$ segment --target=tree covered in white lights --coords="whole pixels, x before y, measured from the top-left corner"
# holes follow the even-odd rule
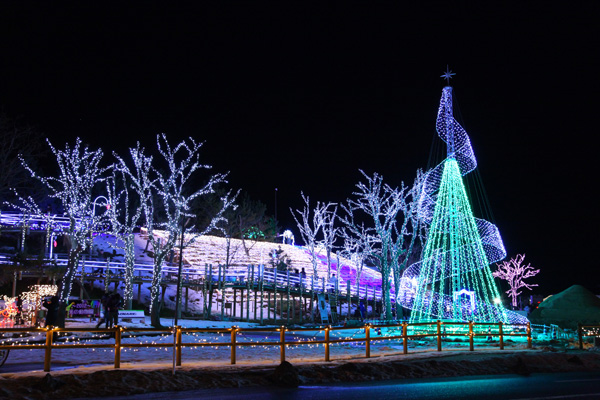
[[[521,288],[531,289],[538,284],[529,284],[523,281],[526,279],[536,275],[541,271],[538,269],[534,269],[531,264],[523,265],[525,254],[520,254],[507,261],[503,261],[496,264],[498,269],[492,273],[493,276],[507,281],[510,289],[506,291],[506,292],[511,299],[512,306],[516,308],[518,304],[517,301],[518,297],[522,292]]]
[[[319,247],[321,247],[325,250],[327,266],[327,279],[331,278],[332,251],[333,251],[335,242],[339,235],[339,227],[336,226],[337,218],[337,212],[338,206],[333,203],[327,203],[320,211],[318,215],[321,220],[320,224],[321,226],[322,238],[319,242]]]
[[[426,226],[419,223],[418,212],[418,199],[421,189],[423,181],[423,172],[419,169],[412,186],[408,188],[402,181],[401,186],[398,190],[400,195],[398,198],[399,204],[399,210],[396,222],[393,227],[393,232],[389,237],[390,243],[391,263],[391,267],[393,275],[394,286],[396,297],[399,293],[401,278],[410,261],[414,261],[414,249],[418,239],[424,242]],[[399,311],[397,306],[395,311]]]
[[[69,243],[68,260],[67,267],[58,292],[59,299],[59,318],[57,322],[58,326],[64,326],[64,319],[66,303],[70,294],[80,255],[91,246],[93,235],[99,228],[105,217],[103,213],[96,214],[94,199],[96,194],[95,190],[99,184],[105,180],[107,170],[111,167],[103,167],[101,163],[103,155],[102,150],[91,150],[82,144],[81,138],[77,138],[73,146],[67,144],[63,150],[55,147],[48,141],[50,148],[56,159],[59,169],[57,176],[42,176],[38,174],[21,158],[22,163],[31,176],[47,188],[50,197],[59,202],[65,216],[69,218],[70,223],[68,229],[65,233]],[[30,197],[22,197],[17,192],[17,199],[13,205],[25,213],[44,214],[40,206]]]
[[[215,229],[223,218],[222,213],[233,204],[233,198],[228,194],[221,198],[221,207],[215,214],[208,225],[201,230],[197,230],[194,224],[186,224],[187,220],[192,217],[191,204],[198,197],[213,193],[216,185],[225,181],[226,174],[217,173],[208,177],[208,181],[197,189],[192,189],[192,177],[196,171],[211,168],[199,162],[199,151],[204,143],[197,143],[191,138],[174,147],[170,146],[164,134],[157,136],[157,144],[161,165],[155,165],[152,157],[144,154],[145,150],[138,144],[136,148],[130,148],[131,168],[123,158],[117,157],[118,168],[126,173],[131,181],[130,187],[136,192],[139,198],[141,211],[154,257],[150,304],[152,326],[160,326],[160,307],[159,298],[163,264],[176,245],[178,238],[181,240],[182,224],[188,233],[184,240],[184,247],[189,245],[198,237]]]
[[[134,204],[134,199],[128,189],[131,184],[131,178],[119,163],[113,170],[111,176],[107,179],[106,186],[106,190],[109,207],[107,213],[110,223],[111,234],[117,239],[112,246],[124,251],[125,257],[125,269],[123,297],[126,309],[131,309],[133,296],[133,283],[135,263],[135,254],[134,231],[139,225],[142,215],[142,208]]]
[[[342,249],[342,254],[351,261],[356,272],[355,279],[355,284],[359,286],[362,272],[368,258],[372,252],[372,247],[373,237],[369,232],[369,228],[365,227],[364,223],[358,223],[354,221],[352,209],[348,209],[349,213],[344,216],[342,220],[345,224],[340,230],[340,236],[343,240]]]
[[[414,236],[417,231],[414,215],[416,211],[416,194],[422,178],[419,172],[414,187],[408,187],[402,182],[400,187],[393,187],[383,182],[383,177],[375,172],[372,177],[360,170],[366,181],[357,183],[353,199],[349,199],[347,204],[343,205],[346,215],[342,219],[348,230],[355,235],[365,236],[361,239],[364,243],[370,243],[370,258],[377,260],[377,265],[382,277],[383,309],[384,318],[392,319],[391,297],[390,296],[392,279],[394,278],[397,294],[401,271],[405,268],[414,244]],[[362,212],[368,221],[368,230],[358,225],[354,214],[358,211]]]
[[[314,209],[311,208],[309,196],[304,195],[304,193],[300,193],[304,201],[304,207],[294,211],[291,207],[290,210],[297,224],[302,238],[309,253],[313,269],[313,276],[318,279],[318,247],[319,243],[318,238],[319,234],[323,227],[323,220],[322,215],[328,207],[329,205],[318,201]]]

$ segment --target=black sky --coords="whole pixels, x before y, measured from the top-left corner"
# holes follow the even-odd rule
[[[69,7],[37,3],[7,2],[0,3],[0,105],[5,113],[33,124],[59,146],[79,136],[91,145],[122,152],[139,141],[152,148],[157,133],[165,132],[173,141],[189,136],[206,141],[203,155],[216,171],[230,171],[230,183],[266,203],[273,214],[277,187],[277,213],[284,227],[293,227],[288,207],[300,207],[300,190],[315,200],[340,202],[349,197],[360,177],[358,169],[380,173],[391,185],[412,181],[417,168],[426,168],[435,134],[435,117],[444,81],[439,77],[448,64],[457,74],[453,82],[457,116],[470,135],[490,204],[510,257],[525,251],[528,260],[541,270],[539,293],[553,293],[578,282],[600,293],[597,278],[598,214],[595,190],[597,183],[597,123],[600,64],[598,60],[600,7],[594,2],[501,2],[472,6],[463,0],[407,6],[403,2],[336,4],[225,2],[180,2],[176,6],[152,2],[75,4]]]

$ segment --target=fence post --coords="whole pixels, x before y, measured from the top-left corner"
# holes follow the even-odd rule
[[[282,364],[284,362],[286,357],[285,352],[285,326],[281,326],[280,331],[280,360]]]
[[[441,326],[442,322],[439,320],[437,320],[437,351],[441,352],[442,351],[441,334]]]
[[[500,350],[502,350],[504,349],[503,336],[503,324],[500,320],[499,325],[499,340]]]
[[[368,322],[365,326],[365,344],[366,354],[366,358],[370,358],[370,325]]]
[[[578,323],[578,327],[577,331],[578,333],[578,337],[579,349],[582,350],[583,350],[583,336],[582,327],[581,323]]]
[[[45,357],[44,360],[44,372],[50,372],[51,364],[51,352],[53,336],[53,329],[54,328],[50,327],[46,331]]]
[[[532,348],[532,339],[531,330],[531,326],[530,322],[527,322],[527,339],[528,343],[527,348],[530,349]]]
[[[402,326],[403,326],[403,354],[407,354],[408,353],[407,344],[407,327],[408,325],[405,321]]]
[[[114,368],[116,369],[120,368],[121,354],[121,327],[117,325],[113,328],[115,335],[115,355]]]
[[[236,364],[236,326],[232,326],[231,331],[231,365]]]
[[[470,351],[474,351],[474,340],[473,325],[473,321],[469,321],[469,339]]]
[[[325,328],[325,361],[329,362],[330,360],[330,352],[329,345],[330,333],[329,335],[330,329],[332,327],[328,326],[326,327]]]
[[[176,366],[181,366],[182,360],[182,345],[181,347],[182,341],[182,335],[181,326],[177,326],[175,327],[176,331],[175,343],[176,347]]]

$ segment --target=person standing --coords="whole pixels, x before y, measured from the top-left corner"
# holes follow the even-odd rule
[[[106,324],[106,328],[111,328],[118,323],[118,309],[121,304],[121,297],[119,293],[114,293],[110,295],[110,296],[107,302]]]
[[[331,277],[329,281],[329,283],[331,286],[330,290],[332,294],[333,293],[337,293],[338,291],[338,281],[336,277],[335,272]]]
[[[15,304],[17,311],[15,315],[15,322],[17,325],[21,325],[24,323],[22,313],[22,307],[23,303],[22,298],[23,297],[19,296],[16,301]]]
[[[42,301],[42,306],[46,308],[47,310],[45,326],[53,326],[56,324],[58,315],[58,296],[55,295],[51,297],[45,298],[43,302]]]
[[[119,325],[118,324],[119,309],[122,305],[122,299],[119,293],[118,292],[113,295],[111,307],[111,311],[113,320],[111,324],[113,326]]]
[[[96,328],[99,328],[102,323],[105,323],[105,327],[107,327],[107,317],[108,310],[107,312],[108,304],[109,294],[105,292],[100,301],[101,305],[102,305],[103,317],[99,319],[98,324],[97,322]]]
[[[360,305],[359,307],[361,319],[363,322],[366,318],[366,315],[367,311],[364,302],[364,300],[360,300]]]

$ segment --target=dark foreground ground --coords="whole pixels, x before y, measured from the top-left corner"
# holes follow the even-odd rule
[[[307,363],[292,365],[288,363],[270,367],[262,365],[244,366],[205,367],[199,366],[178,368],[174,376],[171,368],[105,369],[82,371],[59,371],[47,374],[41,372],[0,374],[0,399],[61,399],[91,397],[108,397],[147,393],[234,387],[317,385],[344,382],[377,381],[412,378],[469,376],[476,375],[513,374],[527,375],[533,373],[581,371],[600,371],[600,352],[589,350],[569,350],[555,351],[552,347],[532,350],[519,350],[460,352],[432,352],[346,361]]]

